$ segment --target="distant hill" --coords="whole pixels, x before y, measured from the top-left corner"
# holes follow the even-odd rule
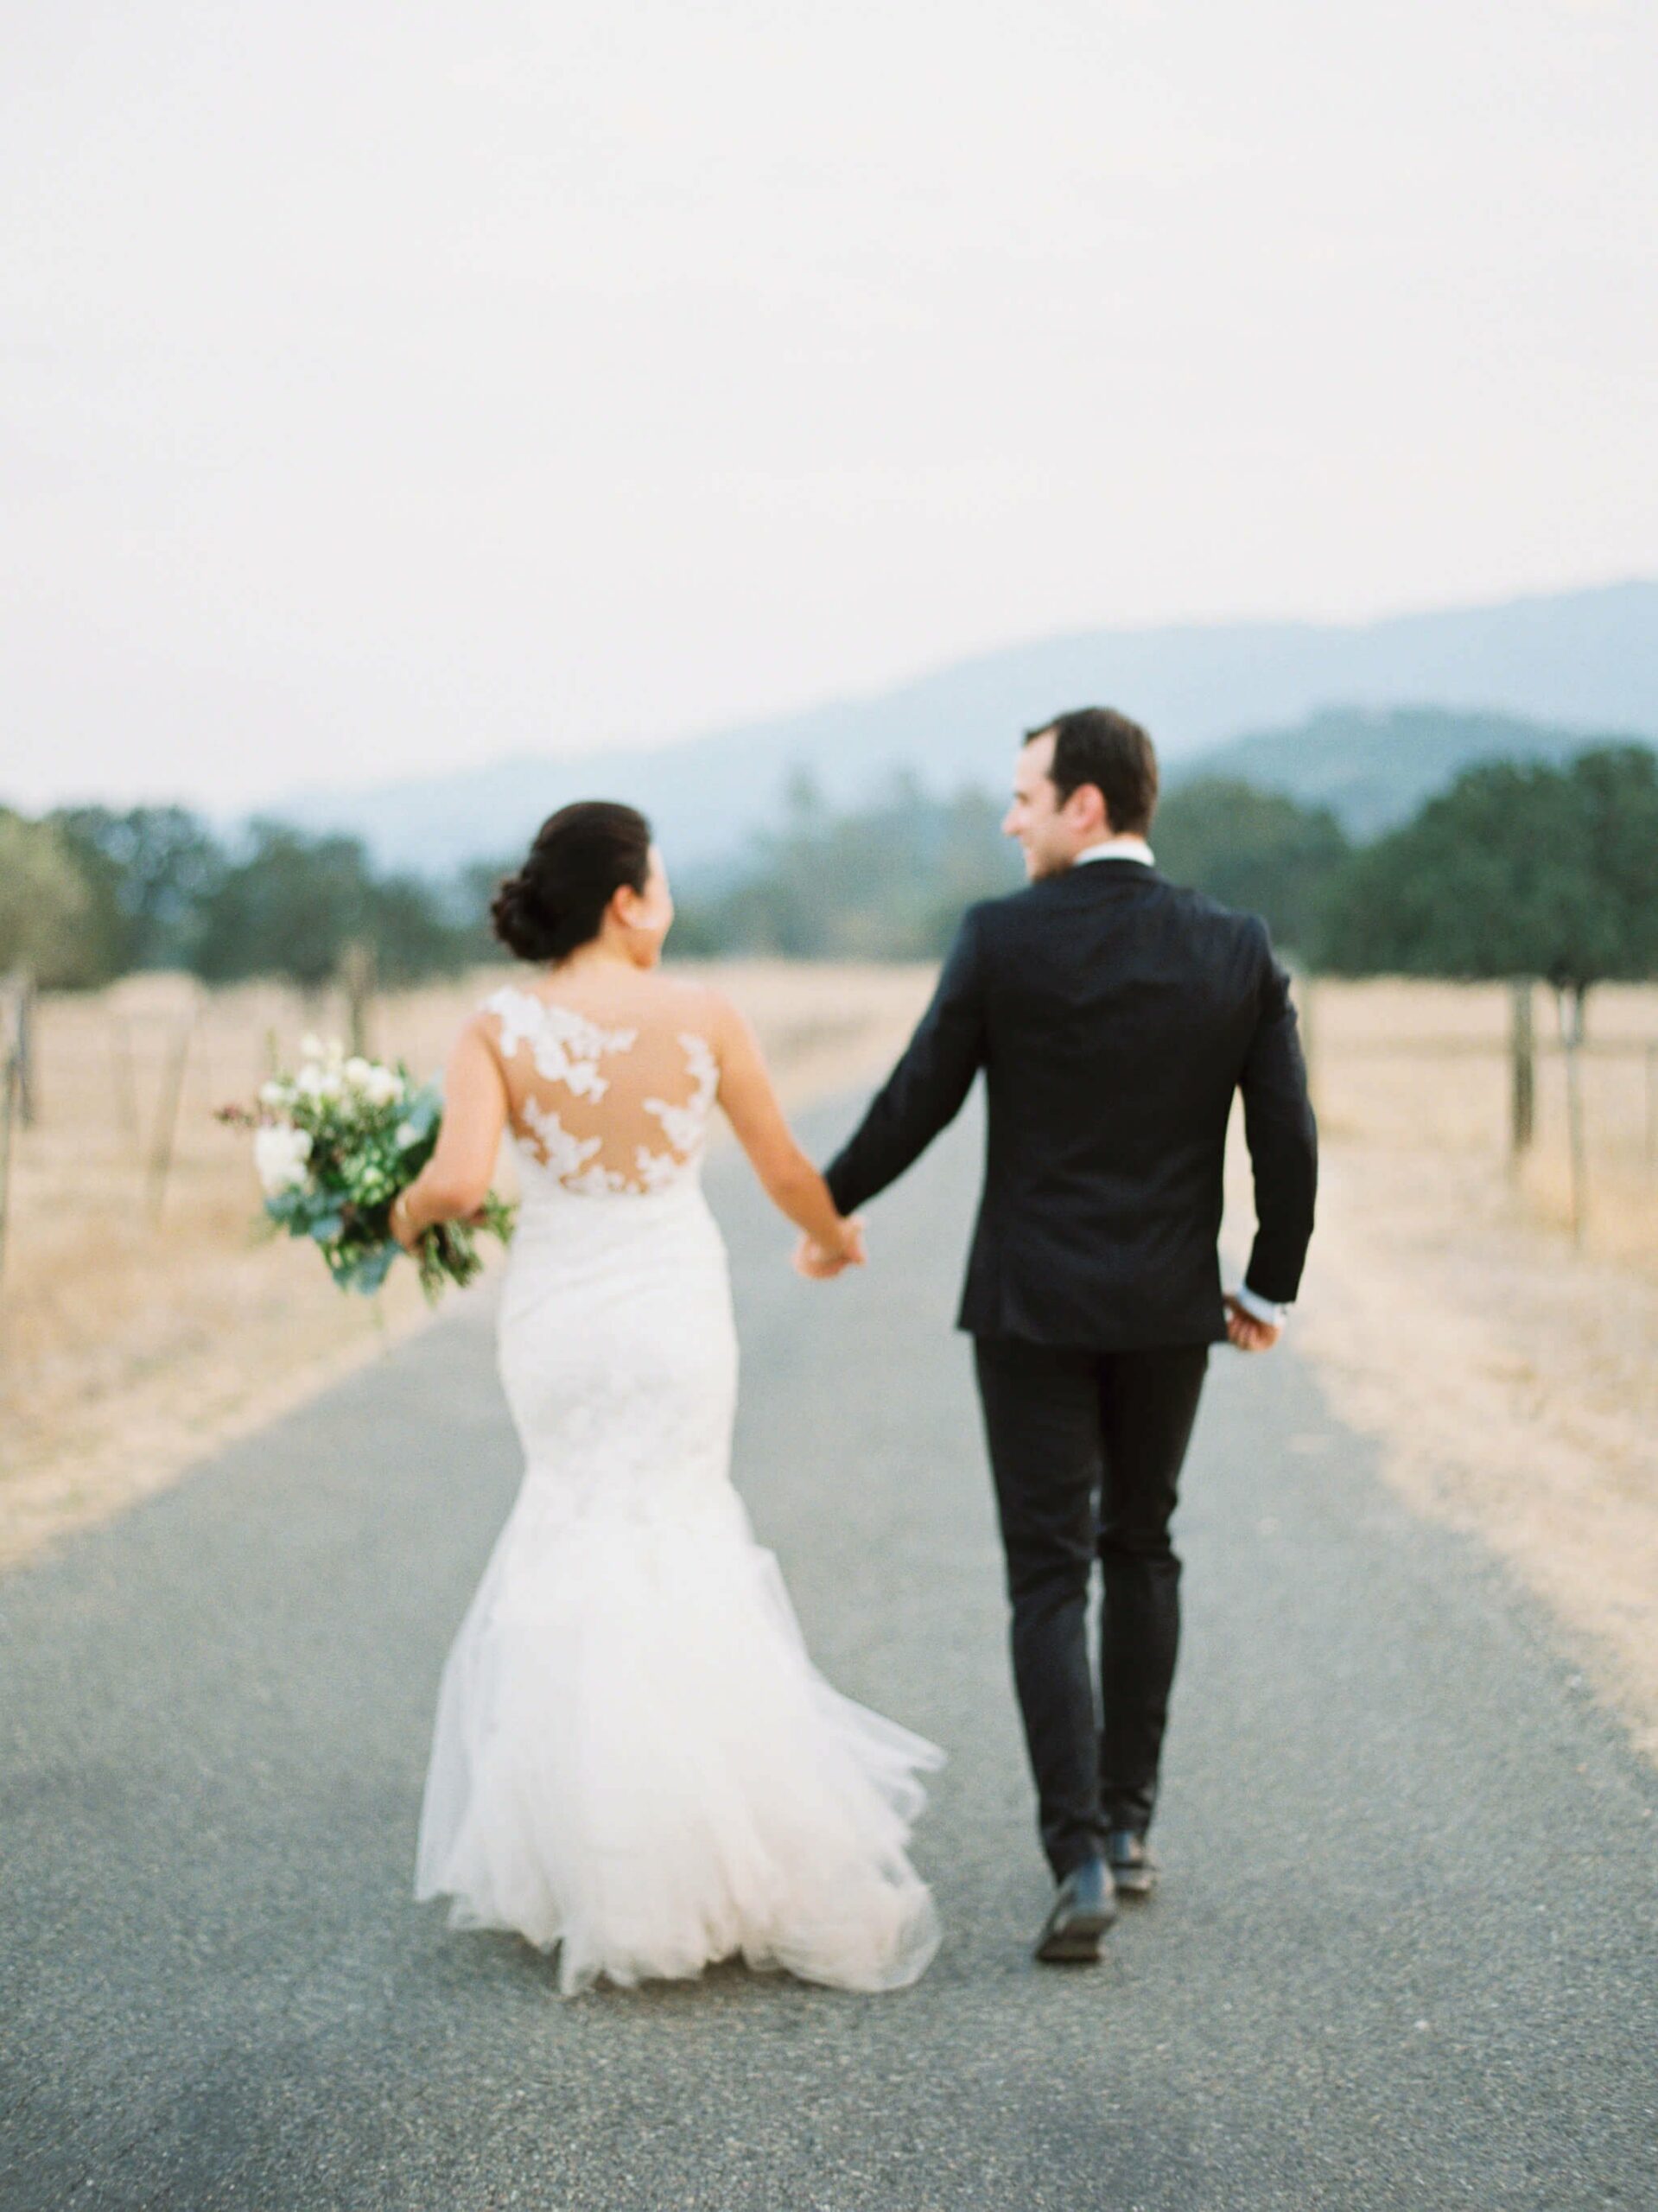
[[[1658,582],[1636,582],[1592,590],[1401,617],[1362,626],[1265,623],[1083,632],[981,655],[879,694],[670,745],[557,759],[514,759],[368,790],[306,791],[266,810],[306,827],[348,829],[363,835],[381,862],[441,873],[468,859],[511,855],[550,810],[580,795],[627,798],[650,810],[671,860],[696,869],[732,862],[753,832],[775,820],[787,776],[805,766],[835,805],[854,805],[900,770],[935,791],[1005,787],[1019,732],[1068,707],[1095,702],[1118,705],[1147,723],[1172,765],[1251,731],[1289,731],[1340,701],[1375,712],[1429,702],[1475,717],[1510,715],[1576,729],[1612,728],[1658,735]]]
[[[1202,775],[1233,779],[1331,810],[1355,839],[1365,840],[1412,817],[1427,798],[1447,786],[1463,769],[1482,760],[1499,758],[1560,762],[1591,746],[1633,741],[1629,732],[1593,733],[1499,715],[1453,713],[1434,706],[1382,710],[1335,707],[1313,715],[1293,728],[1246,735],[1177,763],[1167,779],[1172,790]]]

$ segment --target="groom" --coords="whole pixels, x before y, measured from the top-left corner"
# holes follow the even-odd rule
[[[1147,842],[1159,791],[1155,750],[1140,726],[1108,709],[1064,714],[1025,739],[1004,830],[1023,847],[1029,887],[966,912],[927,1014],[861,1126],[826,1173],[837,1206],[849,1216],[900,1175],[958,1111],[979,1069],[987,1072],[988,1165],[959,1321],[971,1334],[1007,1561],[1014,1676],[1038,1795],[1041,1838],[1058,1886],[1036,1951],[1048,1961],[1096,1959],[1122,1894],[1149,1894],[1155,1872],[1146,1848],[1178,1643],[1179,1567],[1168,1529],[1212,1342],[1270,1349],[1297,1292],[1313,1220],[1316,1139],[1289,987],[1261,923],[1164,880]],[[1217,1260],[1226,1129],[1234,1091],[1242,1091],[1259,1226],[1242,1287],[1223,1298]],[[1094,1559],[1103,1567],[1099,1721],[1085,1632]],[[797,1263],[816,1276],[839,1271],[807,1244]]]

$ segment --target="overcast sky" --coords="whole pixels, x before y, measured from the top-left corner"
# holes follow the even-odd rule
[[[1657,11],[1645,0],[567,0],[0,3],[0,799],[178,796],[213,805],[496,758],[673,735],[880,684],[969,652],[1071,627],[1245,614],[1358,615],[1658,571]]]

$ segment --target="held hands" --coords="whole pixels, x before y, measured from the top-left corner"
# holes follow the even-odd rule
[[[1247,1311],[1235,1296],[1229,1294],[1224,1297],[1228,1339],[1234,1347],[1247,1352],[1258,1352],[1270,1351],[1278,1342],[1282,1332],[1280,1327],[1262,1320]]]
[[[843,1242],[839,1249],[826,1248],[803,1236],[791,1261],[797,1272],[810,1280],[822,1281],[832,1281],[850,1267],[862,1267],[867,1261],[862,1219],[854,1217],[843,1224]]]

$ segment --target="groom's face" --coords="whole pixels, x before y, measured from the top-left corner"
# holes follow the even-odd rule
[[[1051,776],[1055,737],[1046,732],[1025,743],[1015,767],[1013,799],[1001,826],[1004,833],[1020,843],[1028,878],[1035,881],[1066,872],[1080,853],[1106,833],[1101,795],[1091,786],[1082,786],[1062,803]]]

